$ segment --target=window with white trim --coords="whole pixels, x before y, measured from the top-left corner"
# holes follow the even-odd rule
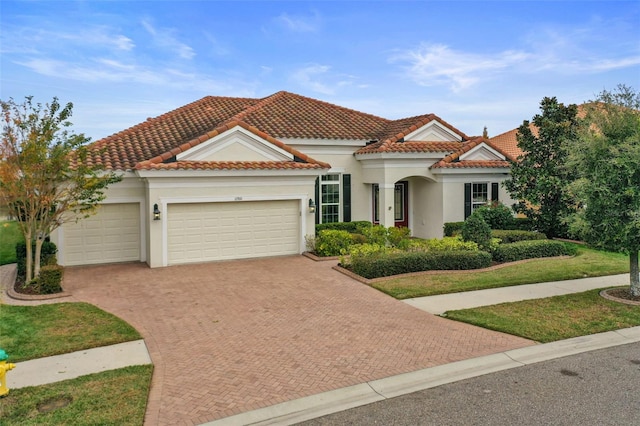
[[[473,211],[487,204],[489,200],[488,195],[488,183],[472,183],[472,211]]]
[[[331,223],[340,221],[340,174],[330,174],[328,175],[322,175],[320,182],[320,223]]]

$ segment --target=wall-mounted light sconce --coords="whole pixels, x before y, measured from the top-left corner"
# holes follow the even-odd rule
[[[316,205],[313,199],[309,199],[309,213],[315,213],[316,211]]]
[[[153,219],[156,220],[160,220],[160,217],[161,213],[158,207],[158,204],[154,204],[153,211]]]

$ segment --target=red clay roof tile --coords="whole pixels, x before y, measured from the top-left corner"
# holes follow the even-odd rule
[[[283,143],[280,139],[307,139],[377,141],[362,148],[358,153],[381,152],[433,152],[454,153],[461,146],[461,142],[441,142],[403,141],[404,137],[428,123],[435,120],[460,135],[464,141],[470,138],[433,114],[424,115],[396,120],[390,120],[288,92],[282,91],[261,99],[221,97],[208,96],[199,100],[95,142],[89,146],[90,155],[86,161],[91,164],[99,164],[108,169],[122,170],[141,169],[210,168],[214,169],[243,168],[330,168],[328,164],[317,161]],[[180,161],[161,164],[166,161],[172,161],[175,156],[236,126],[240,126],[295,156],[300,160],[293,162],[283,161],[278,167],[272,162],[246,162],[246,166],[239,165],[244,162],[194,162]]]

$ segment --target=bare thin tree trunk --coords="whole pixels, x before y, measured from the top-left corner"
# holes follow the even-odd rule
[[[640,271],[638,259],[639,257],[639,251],[632,251],[630,254],[630,291],[632,296],[640,296]]]
[[[44,241],[41,237],[36,237],[35,251],[34,260],[34,271],[33,275],[35,279],[39,276],[41,265],[41,249]]]
[[[25,284],[29,283],[33,277],[33,264],[32,241],[32,236],[30,232],[26,233],[25,234],[26,258],[26,267]]]

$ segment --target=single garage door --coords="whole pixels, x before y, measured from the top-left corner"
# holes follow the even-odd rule
[[[140,261],[140,218],[139,203],[129,203],[125,204],[104,204],[99,207],[96,214],[77,223],[64,225],[63,241],[64,247],[64,265],[80,265],[134,261]]]
[[[274,201],[224,202],[211,203],[168,204],[168,264],[176,264],[294,254],[299,253],[300,212],[298,200],[280,200]]]

